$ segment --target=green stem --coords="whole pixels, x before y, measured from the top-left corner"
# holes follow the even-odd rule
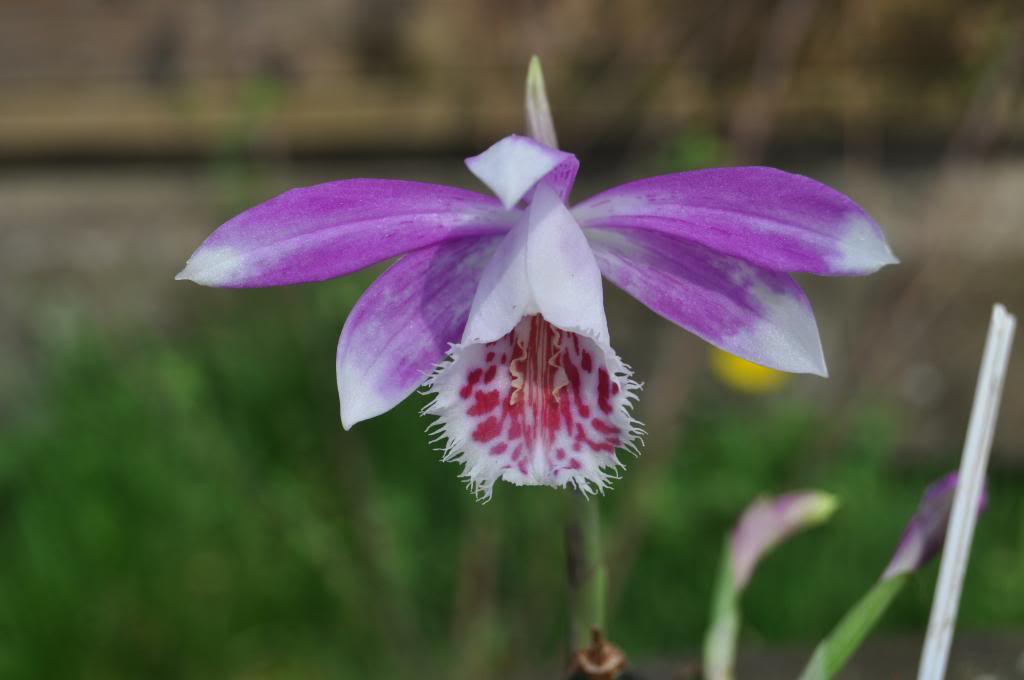
[[[710,622],[705,638],[703,651],[704,677],[708,680],[731,680],[734,676],[734,664],[741,619],[738,594],[732,570],[731,542],[727,540],[723,552],[712,603]]]
[[[596,496],[587,497],[577,491],[568,495],[565,531],[569,589],[570,639],[571,652],[589,647],[591,631],[596,628],[603,632],[605,628],[605,611],[607,587],[607,573],[601,549],[599,508]]]
[[[908,579],[907,573],[878,581],[843,617],[826,639],[819,644],[801,675],[799,680],[827,680],[837,674],[875,626],[895,597],[902,590]]]

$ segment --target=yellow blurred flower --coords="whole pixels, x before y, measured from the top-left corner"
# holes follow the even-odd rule
[[[756,364],[711,346],[709,358],[711,368],[716,377],[728,386],[740,392],[748,394],[764,394],[781,388],[790,379],[790,374],[779,371]]]

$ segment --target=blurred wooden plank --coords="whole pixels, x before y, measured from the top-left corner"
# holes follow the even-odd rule
[[[520,98],[526,60],[535,48],[544,58],[560,133],[573,146],[669,137],[693,122],[722,130],[750,80],[772,3],[667,3],[656,0],[512,5],[494,0],[377,0],[309,0],[287,4],[272,0],[147,0],[36,0],[0,4],[0,159],[77,155],[212,154],[241,129],[282,149],[304,153],[474,148],[521,126]],[[955,127],[969,102],[980,63],[1013,37],[1007,20],[1011,0],[993,0],[986,9],[948,1],[924,4],[910,0],[863,0],[863,13],[873,18],[868,26],[847,26],[844,17],[822,6],[778,107],[776,136],[842,138],[844,124],[881,134],[944,137]],[[1010,139],[1024,140],[1024,116],[1008,114]],[[871,41],[837,41],[837,35],[871,29]],[[262,101],[252,93],[270,84],[277,88],[278,97]]]
[[[0,158],[87,154],[164,154],[211,155],[223,145],[225,139],[246,131],[281,149],[301,153],[420,151],[472,148],[522,128],[519,78],[497,73],[495,78],[483,73],[487,85],[475,91],[471,85],[410,86],[381,79],[375,82],[318,79],[308,84],[280,85],[255,80],[197,79],[178,89],[153,88],[115,79],[83,84],[9,84],[0,105]],[[613,82],[592,88],[567,103],[553,93],[555,115],[566,143],[579,150],[602,140],[609,134],[633,133],[640,126],[646,137],[672,138],[695,121],[714,130],[726,116],[730,94],[714,96],[691,83],[659,90],[637,106],[620,95],[630,87]],[[928,97],[893,99],[859,119],[860,125],[880,130],[913,123],[913,136],[942,139],[959,119],[960,111],[952,93],[937,92]],[[845,119],[840,101],[820,96],[828,79],[817,82],[810,79],[795,88],[780,107],[778,137],[838,137]],[[1024,140],[1024,117],[1017,116],[1011,124],[1012,136]],[[506,85],[501,93],[493,86],[497,81]]]

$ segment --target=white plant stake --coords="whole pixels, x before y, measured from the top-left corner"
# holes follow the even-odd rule
[[[956,489],[932,607],[917,680],[942,680],[945,675],[965,572],[978,515],[977,510],[984,482],[1017,318],[1007,312],[1003,305],[997,303],[993,309],[959,471],[959,482]]]

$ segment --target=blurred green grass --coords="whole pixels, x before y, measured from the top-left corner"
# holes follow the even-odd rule
[[[197,304],[177,331],[84,332],[44,346],[40,381],[0,439],[0,677],[181,678],[495,677],[556,661],[563,631],[564,566],[560,492],[499,485],[490,504],[478,505],[457,478],[458,467],[438,463],[416,414],[424,399],[416,396],[394,411],[344,434],[339,426],[333,369],[334,343],[343,319],[369,275],[316,286],[248,292],[193,290],[182,297]],[[884,403],[859,404],[842,436],[822,439],[832,414],[787,392],[763,399],[739,398],[702,379],[665,473],[638,490],[645,459],[632,460],[615,490],[602,499],[608,526],[614,526],[629,498],[642,498],[653,514],[634,556],[608,555],[619,594],[611,619],[611,636],[635,657],[691,654],[699,645],[723,533],[756,494],[812,486],[838,493],[844,505],[830,525],[802,536],[766,560],[745,599],[745,642],[815,641],[880,573],[926,483],[945,469],[903,469],[890,464],[900,420]],[[964,598],[962,624],[975,629],[1020,628],[1024,622],[1024,510],[1020,479],[994,472],[989,510],[980,525]],[[922,629],[935,575],[934,565],[903,595],[883,623],[887,630]],[[954,461],[960,442],[949,442],[948,460]]]

